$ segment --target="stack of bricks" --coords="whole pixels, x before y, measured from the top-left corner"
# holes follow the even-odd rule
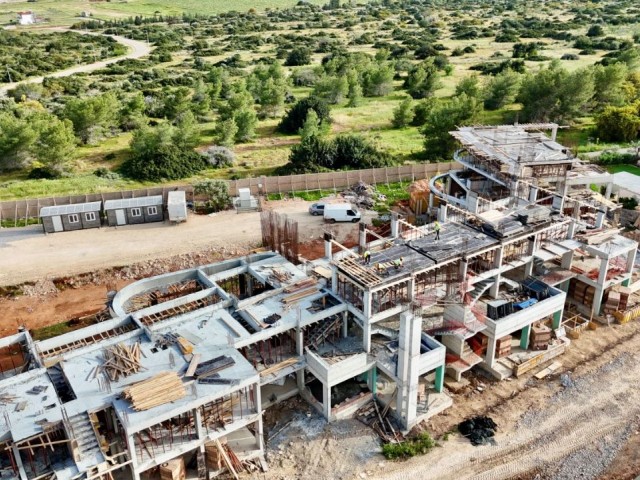
[[[551,330],[548,326],[542,325],[534,325],[531,332],[529,345],[532,350],[544,350],[547,348],[551,338]]]
[[[511,351],[511,346],[512,338],[511,334],[501,338],[497,340],[496,345],[496,357],[501,358],[510,355]]]

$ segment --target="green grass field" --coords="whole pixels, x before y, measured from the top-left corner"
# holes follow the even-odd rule
[[[614,165],[607,166],[607,170],[611,173],[615,173],[626,172],[631,173],[635,175],[640,176],[640,168],[636,166],[632,165],[624,164],[620,164]]]

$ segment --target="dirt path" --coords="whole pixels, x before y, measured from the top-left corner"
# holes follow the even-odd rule
[[[129,53],[123,56],[115,57],[85,65],[81,65],[62,70],[56,72],[48,73],[46,77],[64,77],[79,73],[91,72],[103,68],[108,65],[124,59],[135,59],[143,57],[147,55],[152,51],[152,47],[145,42],[114,35],[107,35],[129,48]],[[6,84],[0,86],[0,97],[6,95],[7,91],[12,89],[21,84],[28,83],[41,83],[45,76],[32,77],[22,81]],[[76,33],[91,35],[103,35],[98,33],[85,31],[73,30]],[[72,31],[69,29],[59,27],[55,27],[47,30],[56,31]]]
[[[25,282],[48,278],[54,278],[132,264],[138,262],[215,248],[226,258],[236,256],[238,250],[260,246],[261,241],[260,214],[256,212],[238,215],[233,211],[226,211],[210,216],[191,215],[186,223],[176,226],[165,223],[155,223],[85,230],[44,235],[40,226],[0,230],[0,286],[16,285]],[[313,217],[307,213],[309,202],[298,200],[268,202],[269,207],[287,215],[298,222],[300,243],[319,240],[325,230],[330,230],[336,234],[339,240],[353,238],[358,226],[353,224],[326,225],[321,217]]]

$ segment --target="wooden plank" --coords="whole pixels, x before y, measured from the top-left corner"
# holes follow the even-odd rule
[[[185,374],[185,377],[193,377],[196,369],[199,363],[201,358],[201,354],[194,354],[190,362],[187,370]]]
[[[233,476],[236,480],[239,480],[238,474],[236,472],[226,451],[219,441],[219,439],[215,439],[215,443],[229,471]]]
[[[534,375],[537,379],[541,379],[552,373],[561,367],[563,365],[559,362],[553,362],[553,363],[539,372]]]
[[[564,352],[566,348],[566,344],[564,342],[560,344],[550,348],[544,352],[521,364],[516,366],[513,371],[515,376],[518,377],[530,370],[536,366],[560,355]]]

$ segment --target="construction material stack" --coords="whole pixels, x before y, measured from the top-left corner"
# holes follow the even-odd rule
[[[608,294],[607,299],[603,308],[604,315],[612,315],[620,309],[620,293],[615,291],[610,290]]]
[[[184,387],[181,380],[175,372],[163,372],[144,381],[138,382],[123,390],[123,397],[131,402],[133,410],[142,411],[183,398],[186,394]]]
[[[496,358],[502,358],[507,356],[511,354],[511,346],[512,338],[511,334],[501,338],[496,341]]]
[[[534,325],[531,330],[529,347],[533,350],[545,350],[548,346],[551,339],[551,329],[545,325],[539,324],[541,325]]]
[[[160,476],[160,480],[184,480],[186,477],[186,471],[183,459],[180,457],[162,464],[159,469]]]

